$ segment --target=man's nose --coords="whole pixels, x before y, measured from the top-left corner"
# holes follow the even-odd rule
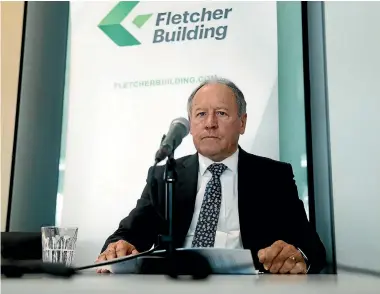
[[[211,114],[207,116],[206,123],[206,128],[208,129],[212,128],[216,128],[218,126],[217,119],[216,115],[215,114]]]

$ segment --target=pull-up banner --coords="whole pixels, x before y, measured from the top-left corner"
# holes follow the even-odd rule
[[[199,83],[209,78],[218,76],[230,79],[240,87],[246,97],[248,118],[246,132],[240,139],[240,144],[246,151],[278,159],[277,56],[277,33],[276,2],[181,2],[140,2],[136,1],[116,2],[78,2],[71,2],[67,86],[67,129],[61,165],[63,173],[58,212],[58,224],[79,226],[77,263],[85,263],[94,260],[107,236],[116,229],[120,220],[127,215],[135,205],[144,187],[148,169],[152,165],[155,153],[172,120],[180,116],[188,117],[186,107],[188,96]],[[179,157],[195,152],[190,134],[176,151],[175,156]]]

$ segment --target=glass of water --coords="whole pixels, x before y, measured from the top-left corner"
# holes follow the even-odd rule
[[[76,243],[77,240],[78,228],[69,228],[61,227],[50,226],[41,228],[42,238],[43,262],[57,263],[61,263],[67,266],[71,266],[72,262],[73,262]]]

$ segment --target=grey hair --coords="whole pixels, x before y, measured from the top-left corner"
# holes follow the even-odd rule
[[[231,81],[227,79],[223,78],[211,78],[213,79],[208,79],[204,81],[193,91],[188,99],[187,106],[188,114],[189,118],[191,116],[192,104],[193,99],[197,92],[204,86],[210,84],[222,84],[228,86],[233,92],[236,99],[236,101],[238,108],[238,116],[241,117],[246,113],[246,102],[243,94],[241,90]]]

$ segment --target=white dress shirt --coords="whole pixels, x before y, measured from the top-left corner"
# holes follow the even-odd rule
[[[232,155],[219,163],[222,163],[227,166],[226,171],[220,177],[222,193],[220,212],[215,239],[214,247],[219,248],[238,249],[243,248],[241,240],[238,206],[238,157],[239,149]],[[198,153],[199,162],[198,183],[194,211],[192,221],[185,240],[184,247],[191,247],[193,239],[207,184],[212,177],[212,173],[206,169],[214,162]]]

